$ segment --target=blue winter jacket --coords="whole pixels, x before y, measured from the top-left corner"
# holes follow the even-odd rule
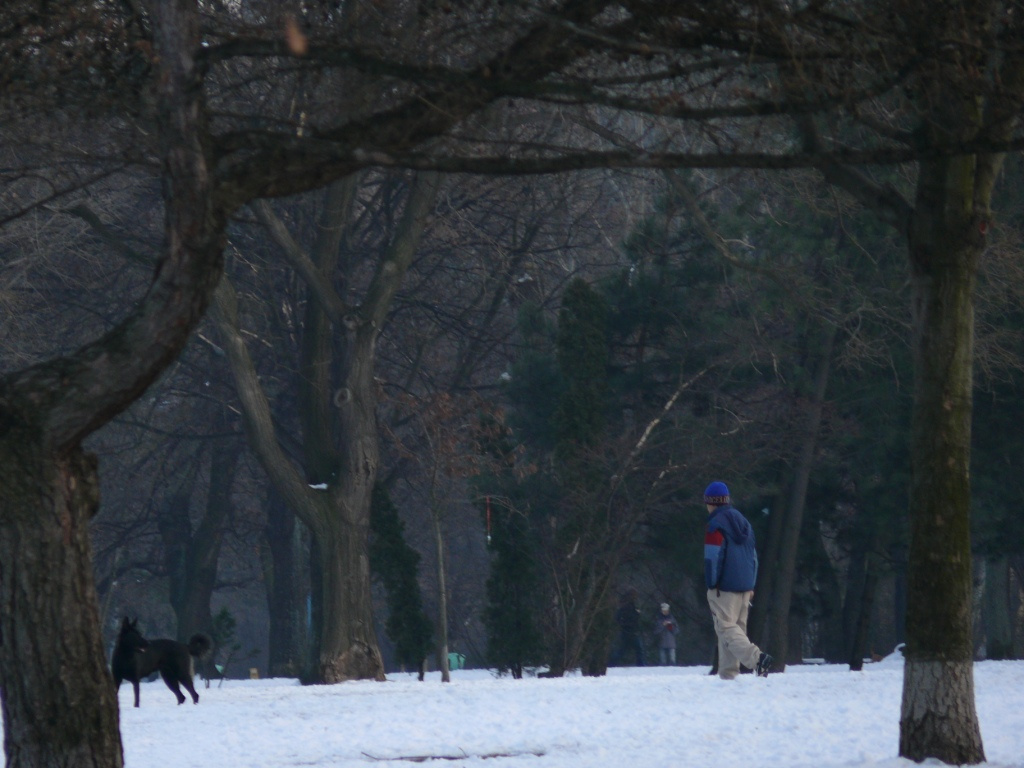
[[[758,568],[758,561],[753,530],[748,520],[737,510],[729,505],[718,506],[710,515],[706,528],[704,551],[705,580],[707,588],[731,592],[746,592],[754,589]]]

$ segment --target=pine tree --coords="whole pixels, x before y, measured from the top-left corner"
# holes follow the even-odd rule
[[[526,514],[504,505],[491,511],[491,530],[490,547],[494,555],[486,586],[487,604],[484,614],[484,623],[488,631],[487,660],[501,672],[509,671],[516,679],[522,678],[524,667],[539,664],[543,657],[543,645],[535,614],[541,593],[536,561],[536,541]]]
[[[559,608],[553,627],[554,646],[562,650],[552,661],[552,671],[559,672],[580,666],[585,674],[600,675],[606,671],[611,622],[609,595],[614,573],[607,549],[611,541],[606,469],[600,445],[606,424],[609,355],[608,334],[608,304],[584,279],[577,278],[567,286],[558,315],[556,358],[563,385],[555,417],[554,473],[558,488],[557,521],[549,541],[549,557]]]
[[[371,523],[370,562],[372,573],[379,577],[386,591],[389,614],[385,627],[387,635],[395,644],[396,659],[401,664],[418,670],[420,681],[424,676],[424,664],[432,643],[432,625],[423,608],[422,598],[417,576],[420,555],[406,543],[404,536],[404,525],[386,489],[378,483],[374,488],[371,510]]]
[[[563,460],[574,462],[579,456],[581,450],[596,444],[605,426],[605,400],[607,392],[608,342],[607,336],[608,308],[603,298],[584,280],[577,278],[570,283],[565,292],[558,318],[557,347],[557,361],[562,378],[565,384],[555,416],[557,445],[556,452]]]
[[[529,480],[516,465],[518,451],[510,428],[505,425],[500,411],[481,414],[479,447],[488,470],[470,480],[481,500],[481,511],[486,522],[488,546],[493,555],[486,585],[487,602],[482,618],[488,634],[487,661],[502,673],[508,672],[521,679],[525,667],[540,664],[544,657],[538,614],[543,603],[538,564],[538,543],[528,512],[527,489]]]

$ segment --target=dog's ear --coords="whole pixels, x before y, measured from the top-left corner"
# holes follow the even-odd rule
[[[127,616],[126,616],[124,617],[123,618],[122,625],[122,629],[128,629],[132,626]]]

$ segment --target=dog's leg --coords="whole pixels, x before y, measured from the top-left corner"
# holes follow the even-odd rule
[[[182,679],[181,683],[191,695],[194,704],[198,704],[199,699],[199,695],[194,688],[194,684],[192,679],[186,677]]]
[[[166,685],[176,696],[179,705],[185,703],[186,697],[181,692],[179,687],[178,680],[169,673],[165,671],[161,671],[161,676]]]
[[[134,707],[139,709],[140,703],[140,688],[138,680],[133,680],[132,683],[134,691]]]

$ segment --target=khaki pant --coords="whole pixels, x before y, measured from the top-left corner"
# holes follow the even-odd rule
[[[712,589],[706,594],[712,614],[718,642],[718,674],[722,679],[731,680],[739,674],[740,664],[754,670],[761,654],[760,649],[749,640],[746,634],[748,613],[753,592],[729,592]]]

